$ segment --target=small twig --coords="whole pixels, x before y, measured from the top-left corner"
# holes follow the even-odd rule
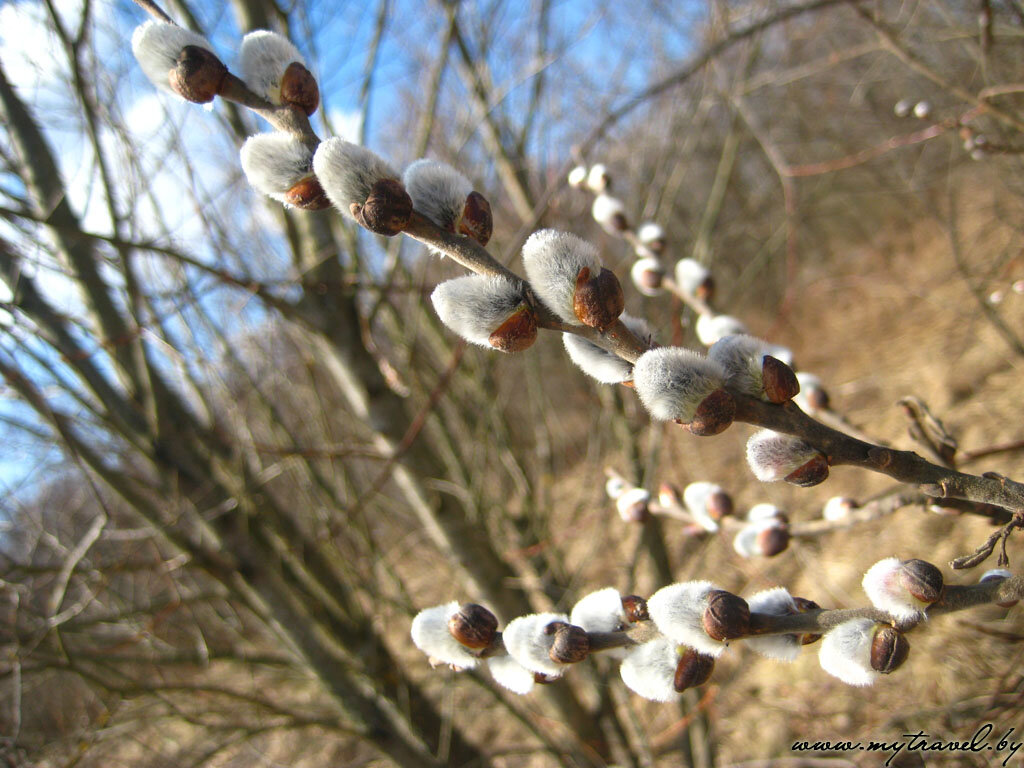
[[[174,20],[167,14],[152,0],[134,0],[136,4],[146,11],[156,19],[166,23],[175,24]]]
[[[962,462],[969,462],[999,454],[1017,451],[1024,449],[1024,439],[1017,440],[977,449],[961,451]]]
[[[1024,528],[1024,514],[1016,513],[1011,521],[999,530],[990,535],[986,541],[971,554],[959,557],[950,562],[950,566],[954,569],[965,569],[975,567],[992,555],[997,544],[1001,544],[1001,550],[996,563],[1001,567],[1009,565],[1009,559],[1006,553],[1006,546],[1007,540],[1012,531],[1019,528]]]
[[[951,468],[955,467],[955,455],[958,447],[956,439],[950,434],[943,423],[933,415],[928,407],[920,398],[909,396],[898,401],[898,405],[902,408],[910,423],[908,428],[911,438],[931,454],[936,462]]]

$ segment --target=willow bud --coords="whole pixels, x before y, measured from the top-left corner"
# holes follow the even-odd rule
[[[689,350],[675,347],[662,347],[645,352],[634,366],[634,384],[641,401],[655,419],[674,420],[688,425],[691,432],[698,435],[713,435],[724,431],[732,422],[735,412],[735,400],[723,388],[724,372],[719,364]]]
[[[891,626],[878,624],[866,617],[845,622],[832,629],[824,636],[819,651],[819,661],[824,670],[850,685],[861,686],[871,685],[878,677],[879,673],[889,673],[901,665],[907,656],[909,645],[904,637]]]
[[[586,630],[581,627],[562,622],[555,622],[547,626],[544,631],[555,636],[549,654],[551,660],[561,664],[571,664],[581,662],[589,656],[590,648],[589,637]]]
[[[624,308],[624,297],[620,283],[614,273],[603,267],[594,275],[588,267],[583,267],[577,275],[573,299],[574,314],[582,324],[603,331],[618,319]]]
[[[644,257],[636,260],[631,268],[630,273],[633,284],[641,294],[651,297],[662,294],[662,283],[665,272],[660,260],[655,257]]]
[[[616,500],[616,507],[620,517],[625,523],[645,523],[649,517],[649,508],[650,494],[646,489],[635,487],[622,493]]]
[[[700,686],[708,681],[714,669],[715,659],[710,656],[702,654],[691,648],[688,648],[680,654],[673,680],[674,691],[681,692],[689,688]]]
[[[782,634],[778,635],[753,636],[745,639],[744,646],[761,655],[776,660],[790,662],[795,661],[799,654],[802,636],[797,634]],[[795,600],[785,588],[779,587],[758,592],[747,600],[752,613],[780,616],[792,615],[799,612]]]
[[[631,228],[625,213],[625,206],[621,201],[607,194],[601,193],[595,199],[592,206],[592,216],[608,234],[619,234]]]
[[[808,487],[821,483],[828,477],[829,469],[827,458],[813,447],[798,438],[764,429],[756,433],[748,440],[746,453],[748,464],[757,478],[763,482],[782,480],[803,487]]]
[[[705,314],[699,316],[695,326],[695,330],[698,338],[703,345],[709,347],[727,336],[740,334],[749,335],[748,328],[738,319],[728,315]]]
[[[663,634],[677,643],[691,647],[705,654],[717,657],[725,650],[727,644],[709,634],[705,624],[705,617],[712,595],[723,591],[709,581],[695,581],[669,585],[658,590],[648,601],[648,609],[652,620]],[[742,627],[742,607],[719,597],[707,620],[718,636],[735,636],[731,633]],[[746,616],[749,623],[749,608]]]
[[[656,223],[648,222],[641,225],[637,232],[638,240],[651,252],[659,256],[665,252],[667,245],[667,241],[665,233],[662,227]]]
[[[530,671],[553,677],[560,677],[564,670],[564,664],[553,660],[550,654],[554,641],[554,631],[548,633],[547,628],[552,623],[568,623],[568,617],[563,614],[543,613],[521,616],[509,622],[503,633],[503,640],[508,652],[517,662]]]
[[[865,573],[862,583],[865,592],[875,607],[890,614],[899,621],[911,621],[920,618],[928,606],[941,598],[943,587],[942,573],[933,565],[921,560],[902,561],[894,556],[877,562]]]
[[[794,400],[801,409],[812,415],[830,408],[830,398],[821,381],[816,375],[803,371],[795,373],[800,388],[799,392],[794,396]]]
[[[460,613],[460,606],[456,601],[422,610],[414,617],[411,628],[411,636],[415,645],[427,655],[432,665],[438,663],[446,663],[458,668],[473,668],[479,661],[450,631],[451,621]]]
[[[677,643],[667,637],[659,637],[629,649],[626,658],[620,666],[620,674],[623,681],[632,691],[647,699],[662,702],[677,700],[680,692],[675,688],[675,680],[680,658]]]
[[[319,92],[317,82],[305,65],[305,61],[295,46],[285,36],[266,30],[259,30],[246,34],[242,41],[239,52],[241,77],[252,91],[273,104],[292,106],[307,115],[313,114],[319,105]]]
[[[592,166],[586,176],[586,186],[593,192],[599,194],[610,188],[611,184],[611,179],[604,164],[599,163]]]
[[[795,374],[789,366],[771,354],[777,349],[756,338],[743,334],[732,334],[724,337],[715,342],[708,351],[708,357],[721,364],[726,373],[726,381],[728,385],[748,395],[775,403],[786,402],[799,392],[799,385]]]
[[[805,613],[811,611],[816,611],[821,609],[820,605],[813,601],[805,598],[793,596],[793,601],[798,613]],[[823,635],[812,633],[806,633],[800,636],[802,645],[812,644],[820,639]]]
[[[621,629],[627,620],[623,602],[618,590],[608,587],[587,594],[574,605],[570,613],[570,623],[588,632],[612,632]]]
[[[480,605],[472,603],[468,603],[461,606],[459,610],[448,619],[448,628],[453,637],[466,647],[477,650],[488,647],[493,641],[497,631],[498,622],[496,616],[486,608]]]
[[[682,258],[676,264],[674,272],[677,285],[686,295],[707,302],[713,298],[715,285],[713,277],[707,268],[692,258]]]
[[[156,21],[148,21],[135,29],[132,38],[132,50],[147,78],[160,89],[197,103],[205,103],[211,101],[218,91],[228,70],[214,53],[209,42],[202,36],[174,24]]]
[[[723,590],[714,590],[707,596],[707,606],[703,614],[703,626],[708,635],[716,640],[724,641],[745,636],[749,632],[750,612],[749,606],[743,598]]]
[[[979,583],[996,580],[1001,581],[1011,577],[1011,572],[1003,568],[997,568],[986,571],[979,580]],[[1002,602],[997,602],[996,605],[1003,608],[1011,608],[1018,604],[1017,600]]]
[[[445,325],[471,343],[511,353],[524,350],[533,344],[537,335],[536,315],[525,302],[522,282],[501,276],[468,275],[443,282],[437,286],[431,295],[431,300],[439,317]]]
[[[621,598],[621,603],[627,619],[630,623],[634,623],[650,620],[646,599],[636,595],[628,595]]]
[[[909,654],[909,643],[901,632],[890,626],[879,625],[876,629],[871,645],[870,662],[872,669],[883,674],[889,674],[903,664]]]
[[[340,211],[371,231],[388,236],[394,235],[403,230],[411,217],[412,203],[397,174],[386,161],[364,147],[334,137],[321,142],[312,158],[314,171],[330,200]]]

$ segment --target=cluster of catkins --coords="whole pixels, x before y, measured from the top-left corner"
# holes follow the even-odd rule
[[[791,595],[784,587],[769,588],[745,599],[704,580],[673,584],[656,591],[648,600],[607,588],[585,595],[568,614],[540,613],[515,618],[499,633],[497,617],[481,605],[452,602],[422,610],[412,621],[412,641],[435,664],[445,663],[458,670],[485,665],[496,682],[515,693],[526,694],[538,683],[554,682],[574,664],[599,651],[620,661],[620,674],[625,684],[640,696],[655,701],[671,701],[688,688],[703,685],[711,676],[715,661],[737,639],[757,654],[782,662],[795,662],[803,646],[821,640],[819,659],[822,669],[850,685],[865,686],[899,667],[906,660],[910,647],[903,631],[925,617],[926,608],[942,599],[944,584],[941,572],[929,562],[891,557],[874,564],[865,574],[862,585],[874,608],[892,617],[888,623],[858,617],[836,625],[824,635],[784,633],[772,625],[781,617],[821,610],[815,602]],[[987,572],[980,581],[1009,578],[1010,572],[1000,569]],[[650,631],[635,634],[626,630],[646,623]]]
[[[790,543],[789,520],[787,515],[781,508],[769,503],[759,503],[751,507],[742,521],[734,517],[734,505],[731,495],[719,484],[707,481],[696,481],[687,485],[682,492],[672,483],[661,483],[656,500],[647,489],[631,485],[616,474],[610,477],[605,486],[606,494],[614,501],[621,520],[631,523],[644,523],[651,515],[666,514],[689,523],[685,533],[693,535],[712,534],[728,529],[730,533],[735,532],[732,541],[734,550],[743,557],[772,557],[784,551]]]
[[[492,230],[490,206],[462,174],[442,163],[422,159],[410,165],[402,176],[371,150],[336,137],[319,143],[310,133],[277,132],[250,136],[240,150],[242,167],[250,183],[258,190],[286,205],[319,211],[332,205],[370,231],[389,236],[402,232],[415,210],[441,228],[486,243]],[[205,103],[239,85],[203,37],[170,23],[150,21],[137,28],[132,39],[133,51],[146,74],[155,85],[193,102]],[[280,34],[262,30],[247,34],[242,40],[239,53],[240,84],[272,107],[297,109],[309,117],[319,105],[318,85],[295,46]]]
[[[811,373],[793,371],[793,356],[790,349],[752,337],[740,319],[713,311],[714,280],[708,268],[688,256],[676,262],[673,282],[668,279],[662,261],[668,250],[664,229],[654,222],[646,222],[634,232],[625,213],[625,204],[610,195],[611,178],[605,165],[597,163],[589,168],[579,165],[569,173],[569,185],[595,193],[592,215],[607,232],[628,237],[634,245],[637,258],[631,270],[632,281],[644,296],[657,296],[669,286],[698,312],[695,331],[700,342],[709,348],[706,357],[681,348],[666,348],[644,355],[632,371],[637,392],[654,418],[687,423],[694,434],[717,434],[731,423],[731,406],[728,396],[717,388],[722,384],[744,393],[778,404],[792,399],[811,416],[829,409],[829,400],[819,378]],[[829,475],[826,458],[803,441],[763,429],[751,438],[747,447],[748,462],[755,475],[764,482],[783,480],[803,487],[822,482]],[[574,362],[586,372],[604,383],[628,381],[629,365],[583,340],[567,338],[566,345]],[[651,338],[647,327],[624,315],[625,324]]]

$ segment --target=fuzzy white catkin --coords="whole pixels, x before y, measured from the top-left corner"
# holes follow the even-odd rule
[[[923,616],[928,604],[915,598],[900,582],[900,574],[904,566],[898,557],[889,557],[875,563],[865,574],[862,581],[862,587],[873,605],[880,610],[888,613],[900,621],[913,620]]]
[[[711,275],[710,271],[704,266],[692,258],[687,257],[677,261],[674,271],[676,283],[683,292],[690,296],[696,296],[698,289]]]
[[[736,553],[745,558],[762,557],[765,553],[760,538],[761,533],[768,529],[783,525],[778,518],[768,518],[755,520],[747,523],[739,530],[733,540],[733,548]]]
[[[653,272],[663,276],[664,272],[660,260],[652,256],[638,258],[632,266],[630,270],[631,280],[638,291],[643,295],[650,297],[654,297],[659,295],[665,291],[660,284],[655,288],[645,282],[644,278],[646,272]]]
[[[647,699],[660,702],[674,701],[680,694],[674,688],[675,673],[679,659],[677,644],[666,637],[660,637],[630,649],[620,668],[620,675],[624,683],[634,692]]]
[[[719,364],[689,350],[677,347],[661,347],[644,353],[635,364],[633,374],[635,389],[643,404],[656,420],[679,420],[685,423],[691,422],[699,405],[712,392],[724,385],[724,372]]]
[[[822,514],[823,519],[830,521],[836,521],[841,520],[849,516],[850,512],[856,507],[856,503],[848,497],[836,496],[830,498],[823,507]]]
[[[809,400],[811,394],[816,390],[823,390],[823,386],[819,377],[809,372],[797,371],[796,376],[798,383],[800,387],[800,391],[794,396],[793,400],[801,410],[813,415],[818,409],[812,406]]]
[[[339,137],[334,137],[321,142],[314,155],[313,167],[320,183],[332,204],[348,217],[354,219],[350,206],[354,203],[363,206],[375,182],[385,179],[398,179],[398,174],[387,162],[371,151],[359,145],[350,143]]]
[[[531,671],[553,676],[561,676],[566,665],[553,661],[548,654],[554,642],[554,635],[545,633],[545,627],[552,622],[568,622],[568,617],[563,614],[541,613],[518,617],[510,622],[501,634],[508,653],[521,665]]]
[[[446,604],[430,607],[419,612],[413,619],[411,630],[411,636],[415,645],[432,659],[461,668],[474,668],[479,660],[474,656],[452,636],[448,628],[448,621],[460,608],[460,604],[455,601]]]
[[[619,498],[629,487],[624,479],[618,476],[612,476],[606,481],[605,488],[606,493],[610,499],[615,500]]]
[[[986,571],[978,581],[982,582],[994,579],[1004,580],[1012,577],[1012,573],[1008,570],[1004,568],[996,568]]]
[[[801,636],[794,634],[749,637],[744,641],[744,645],[760,655],[780,661],[791,662],[798,658],[801,647]],[[784,616],[797,612],[796,604],[787,589],[780,587],[760,591],[747,600],[751,612],[779,616]]]
[[[683,492],[683,500],[687,509],[701,527],[710,532],[715,532],[719,529],[719,525],[710,515],[707,508],[708,501],[713,494],[724,493],[724,489],[715,483],[704,481],[697,481],[687,485]]]
[[[239,54],[240,77],[253,92],[274,104],[281,105],[281,80],[289,64],[296,62],[305,66],[305,61],[295,46],[285,37],[275,32],[264,30],[256,30],[245,35],[241,43]]]
[[[523,287],[521,283],[502,276],[469,275],[446,281],[438,285],[431,295],[431,300],[440,319],[447,327],[469,342],[490,348],[489,336],[506,321],[523,300]]]
[[[573,299],[575,294],[577,276],[584,267],[589,269],[591,278],[598,277],[602,267],[596,247],[574,235],[550,229],[534,232],[527,240],[522,249],[524,268],[531,286],[542,302],[562,320],[572,325],[584,325],[575,314]]]
[[[707,605],[707,597],[710,592],[719,588],[709,581],[693,581],[669,585],[658,590],[647,602],[649,615],[662,633],[676,642],[691,647],[701,653],[715,657],[719,656],[727,647],[725,643],[713,639],[705,632],[703,624],[703,615]]]
[[[616,499],[616,507],[619,514],[622,519],[627,522],[635,522],[633,507],[641,504],[646,505],[650,500],[651,496],[650,492],[643,488],[637,487],[632,487],[620,494]]]
[[[746,455],[749,466],[756,477],[763,482],[772,482],[781,480],[805,464],[818,454],[812,446],[797,438],[765,429],[757,432],[749,438],[746,448]]]
[[[605,230],[611,233],[615,233],[619,230],[615,225],[616,217],[621,216],[625,216],[625,206],[620,200],[609,195],[602,193],[595,198],[592,207],[592,216]]]
[[[160,89],[178,96],[170,86],[169,73],[176,65],[177,59],[183,48],[191,45],[214,52],[212,45],[201,35],[176,25],[150,19],[135,29],[132,36],[132,50],[144,73],[151,82]]]
[[[620,593],[614,587],[608,587],[588,594],[579,600],[573,607],[570,614],[570,623],[581,627],[589,632],[612,632],[618,630],[626,621]]]
[[[567,178],[569,185],[575,188],[582,187],[586,181],[588,172],[585,166],[580,165],[573,168],[569,173]]]
[[[654,241],[664,239],[666,234],[663,229],[659,224],[652,222],[648,222],[643,224],[639,227],[637,235],[639,240],[644,244],[648,244]]]
[[[763,372],[764,356],[773,354],[769,345],[755,337],[744,334],[733,334],[724,337],[715,342],[708,351],[708,358],[720,363],[725,371],[727,384],[752,397],[764,398]]]
[[[607,171],[607,167],[603,164],[599,163],[592,166],[589,171],[586,178],[586,186],[592,191],[596,193],[600,193],[606,190],[609,185],[609,177]]]
[[[825,671],[850,685],[857,686],[868,686],[874,683],[880,674],[871,667],[871,649],[875,631],[875,624],[871,619],[861,618],[845,622],[829,631],[821,640],[819,652],[819,663]]]
[[[280,202],[286,202],[285,193],[301,180],[312,173],[312,163],[313,153],[301,140],[291,134],[278,132],[267,134],[260,134],[249,137],[240,150],[241,165],[248,181],[254,188]]]
[[[407,167],[403,175],[403,182],[416,210],[439,227],[454,232],[464,212],[467,197],[473,189],[469,180],[453,167],[445,163],[421,158]]]
[[[701,343],[706,346],[711,346],[724,337],[735,334],[748,334],[748,330],[744,324],[736,318],[728,315],[701,314],[696,322],[695,331]]]
[[[748,511],[746,518],[750,522],[773,521],[780,519],[780,515],[784,514],[783,510],[774,504],[764,502],[753,505]]]
[[[488,658],[485,663],[494,680],[507,689],[517,694],[524,695],[530,692],[535,684],[534,673],[519,664],[512,656],[505,655]]]
[[[633,369],[632,364],[615,354],[602,348],[582,337],[572,333],[563,333],[563,342],[567,353],[573,363],[589,376],[604,384],[614,384],[627,381],[632,377]],[[641,339],[650,339],[654,332],[645,320],[623,313],[619,318],[628,329]]]

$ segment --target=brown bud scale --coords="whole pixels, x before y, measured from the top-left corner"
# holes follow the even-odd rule
[[[776,525],[772,525],[763,529],[758,533],[757,540],[762,556],[767,557],[774,557],[787,549],[791,538],[789,530],[788,524],[783,523]]]
[[[687,426],[691,433],[698,436],[711,436],[719,434],[731,425],[735,416],[736,406],[734,398],[725,390],[720,388],[707,395],[697,408],[693,418]]]
[[[646,600],[640,596],[634,595],[628,595],[621,598],[623,609],[629,622],[633,623],[650,620]]]
[[[554,640],[548,656],[557,663],[571,664],[580,662],[588,657],[590,650],[590,643],[588,634],[583,628],[570,624],[560,623],[554,633]]]
[[[722,641],[743,637],[749,633],[750,611],[748,604],[743,598],[723,590],[713,590],[708,594],[707,603],[703,616],[703,626],[708,635],[715,640]]]
[[[482,194],[473,190],[467,197],[463,212],[458,229],[459,233],[468,236],[484,247],[489,241],[493,232],[493,221],[490,203]]]
[[[529,306],[522,304],[488,337],[489,345],[503,352],[512,353],[522,351],[532,346],[537,337],[537,326],[536,317]]]
[[[486,608],[480,605],[472,603],[468,603],[461,606],[458,612],[452,615],[448,621],[448,628],[453,637],[461,644],[472,649],[480,649],[488,647],[495,638],[498,622],[496,616]]]
[[[732,515],[734,511],[734,506],[732,498],[727,492],[719,490],[711,494],[708,498],[706,504],[706,510],[712,519],[718,521],[725,517]]]
[[[304,210],[322,210],[328,208],[331,204],[316,176],[310,175],[299,181],[285,193],[285,199],[291,205]]]
[[[208,103],[218,94],[228,71],[226,67],[214,53],[200,46],[186,45],[177,57],[175,67],[169,71],[168,78],[171,88],[186,100],[195,103]]]
[[[762,360],[762,379],[765,398],[770,402],[780,404],[788,401],[801,391],[795,374],[789,366],[771,355],[765,355]]]
[[[793,596],[793,600],[798,613],[803,613],[814,610],[820,610],[820,605],[813,601],[800,597]],[[822,638],[821,634],[808,633],[800,635],[800,640],[802,645],[811,644]]]
[[[663,269],[653,269],[649,268],[643,270],[640,274],[639,280],[642,286],[649,289],[657,289],[661,287],[665,273]]]
[[[933,603],[939,600],[943,594],[944,582],[942,573],[934,564],[918,559],[913,559],[903,562],[899,574],[899,583],[916,599],[926,603]]]
[[[909,654],[909,643],[901,632],[890,626],[879,626],[876,630],[872,643],[870,663],[873,669],[884,674],[889,674],[903,664]]]
[[[575,315],[583,324],[603,331],[615,322],[624,309],[624,297],[621,286],[615,274],[606,268],[602,268],[599,275],[592,277],[589,267],[583,267],[577,277],[573,302]]]
[[[713,657],[699,653],[693,649],[687,649],[680,657],[675,672],[673,686],[678,693],[690,688],[700,686],[708,681],[713,671],[715,661]]]
[[[411,199],[400,181],[386,177],[374,183],[367,199],[361,207],[353,203],[352,210],[356,220],[368,230],[386,236],[393,236],[403,231],[410,220],[413,208]]]
[[[817,454],[803,465],[784,477],[784,481],[802,487],[812,487],[825,481],[829,474],[829,467],[827,459],[823,454]]]
[[[299,62],[292,62],[287,67],[282,77],[280,90],[282,103],[302,111],[308,116],[313,114],[318,107],[320,98],[318,86],[316,80],[310,71]]]

